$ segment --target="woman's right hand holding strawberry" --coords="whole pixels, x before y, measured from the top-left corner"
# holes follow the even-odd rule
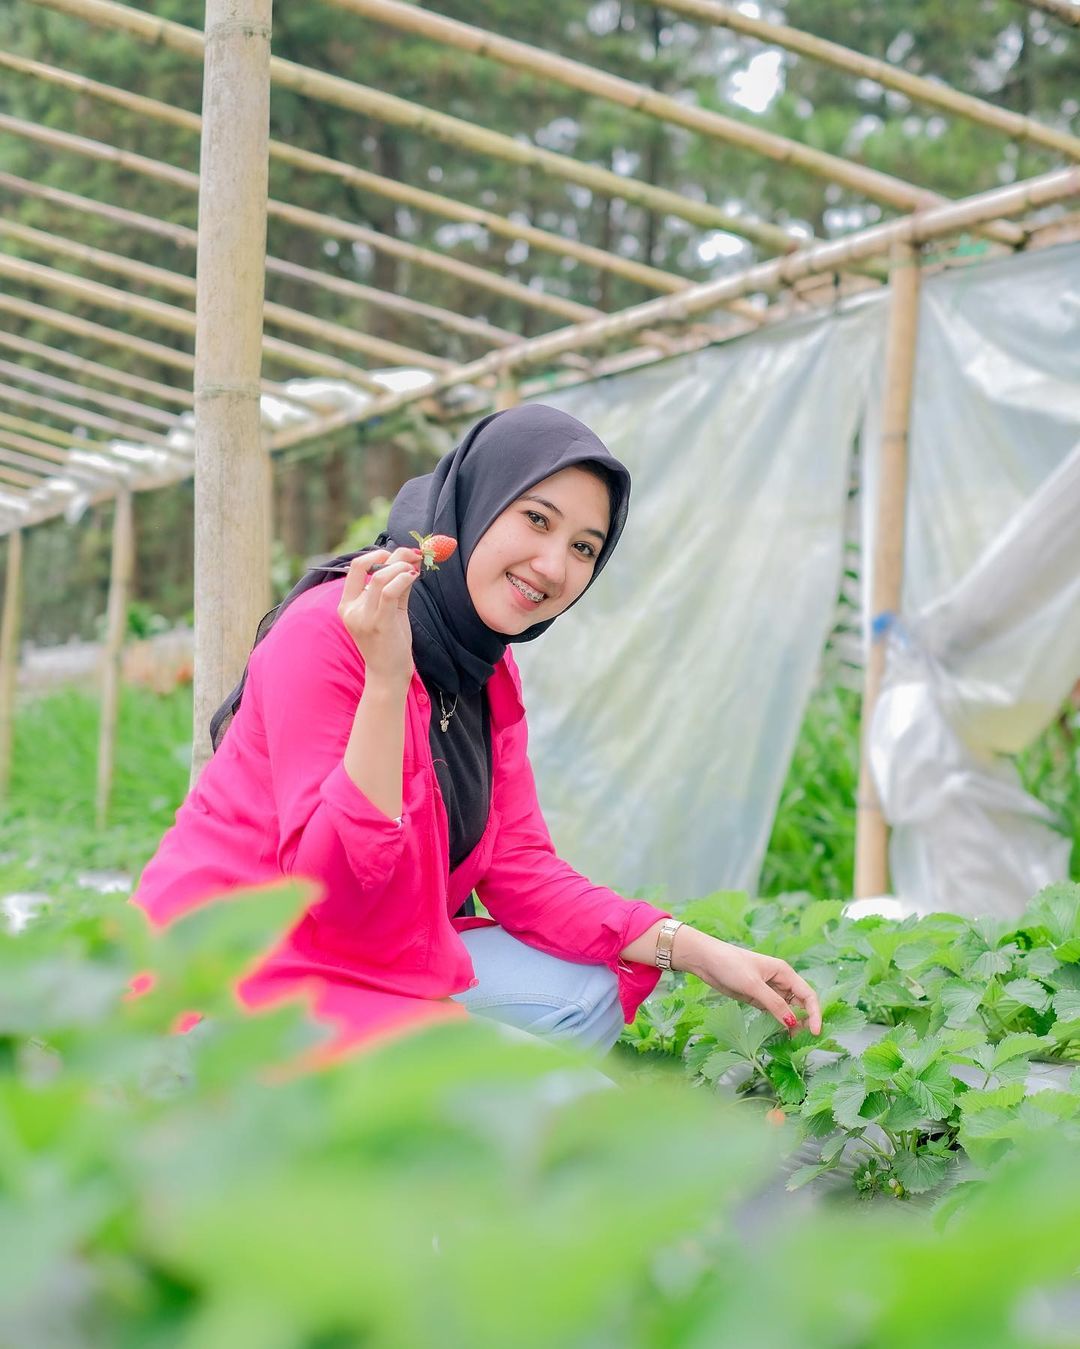
[[[421,556],[419,549],[403,546],[391,554],[383,548],[353,559],[346,577],[338,612],[364,660],[367,684],[376,683],[405,692],[414,672],[411,626],[408,615],[408,598],[413,584],[419,575]]]

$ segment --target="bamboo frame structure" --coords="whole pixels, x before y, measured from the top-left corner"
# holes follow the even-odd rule
[[[891,620],[900,610],[903,578],[909,428],[917,345],[921,263],[916,245],[898,241],[891,254],[891,290],[886,341],[878,493],[874,508],[877,520],[871,578],[871,638],[864,675],[860,728],[860,767],[856,814],[854,898],[882,896],[888,891],[888,830],[870,765],[870,735],[885,668],[887,636]]]
[[[96,404],[111,411],[119,412],[145,420],[168,429],[177,428],[182,424],[177,416],[131,400],[101,392],[64,379],[51,376],[32,367],[0,359],[0,375],[34,385],[51,393],[60,394]]]
[[[671,0],[664,6],[674,13],[759,39],[766,44],[777,46],[896,91],[917,102],[931,106],[999,132],[1011,138],[1042,146],[1075,159],[1080,159],[1080,138],[1045,125],[1032,118],[1006,110],[940,83],[912,74],[890,63],[866,56],[842,45],[791,27],[754,17],[718,0]]]
[[[134,564],[134,532],[132,492],[126,487],[115,498],[108,605],[101,673],[101,700],[95,802],[96,828],[105,828],[113,779],[123,650],[127,624],[127,614]]]
[[[477,225],[494,235],[578,261],[661,292],[675,292],[692,283],[669,272],[572,239],[568,239],[532,225],[517,222],[477,206],[372,173],[351,164],[271,139],[269,146],[270,157],[306,171],[335,177],[352,187],[449,220]],[[43,63],[0,51],[0,67],[7,67],[152,119],[200,133],[202,119],[196,114]]]
[[[717,281],[703,283],[679,295],[648,301],[613,315],[538,337],[457,368],[450,376],[440,376],[422,392],[425,396],[456,384],[496,378],[504,371],[549,361],[555,357],[604,344],[658,324],[681,322],[713,309],[730,299],[772,290],[814,275],[838,273],[860,262],[887,254],[895,242],[919,244],[968,230],[982,220],[1027,213],[1042,206],[1080,196],[1080,167],[1057,171],[958,201],[940,205],[829,243],[821,243],[782,258],[760,263]],[[280,433],[269,443],[272,451],[292,447],[306,439],[398,410],[422,395],[412,392],[378,400],[358,414],[338,413],[313,422],[304,428]]]
[[[303,282],[345,298],[431,322],[491,346],[506,345],[518,340],[517,335],[480,319],[475,319],[429,304],[268,255],[266,259],[266,272]],[[0,187],[121,226],[167,239],[178,247],[195,252],[198,236],[194,229],[34,182],[0,171]]]
[[[10,785],[14,731],[14,713],[18,671],[18,651],[21,627],[23,538],[21,529],[15,528],[8,533],[8,542],[3,611],[0,621],[0,799],[7,799],[10,793]]]
[[[89,379],[142,393],[147,396],[185,408],[193,407],[193,394],[188,390],[160,383],[73,354],[0,329],[0,346],[73,371]]]
[[[187,276],[54,235],[45,231],[0,219],[0,236],[6,235],[41,251],[76,260],[101,270],[191,299],[195,297],[195,281]],[[316,318],[281,304],[264,302],[264,319],[322,342],[338,345],[392,365],[414,365],[424,369],[443,370],[451,367],[449,361],[398,343],[368,336],[344,325]]]
[[[791,251],[796,241],[780,227],[734,215],[680,194],[519,141],[511,137],[339,77],[305,67],[279,57],[271,57],[271,79],[275,85],[337,107],[427,135],[458,148],[463,148],[548,174],[605,195],[623,199],[645,209],[670,214],[705,228],[724,230],[750,240],[773,252]],[[161,46],[198,59],[203,55],[203,36],[195,30],[168,20],[155,18],[109,0],[31,0],[35,4],[128,33],[151,45]]]
[[[171,449],[168,439],[156,432],[100,414],[85,410],[66,402],[28,393],[0,382],[0,402],[6,402],[45,413],[77,425],[85,425],[104,431],[117,438],[122,437],[133,441],[167,450]]]
[[[268,177],[271,0],[207,0],[198,235],[196,361],[194,726],[203,728],[242,670],[253,633],[267,605],[270,572],[268,467],[262,441],[259,374],[263,350],[262,320]],[[209,736],[195,735],[191,776],[193,785],[209,755]]]
[[[492,33],[399,0],[327,0],[335,7],[491,60],[541,78],[552,80],[662,121],[750,151],[846,187],[870,199],[901,210],[916,210],[945,200],[941,195],[889,175],[700,107],[682,103],[647,86],[597,70],[585,64]],[[990,223],[981,229],[1002,244],[1013,246],[1023,243],[1024,232],[1016,226]]]
[[[453,276],[457,279],[511,299],[526,307],[577,320],[599,312],[589,306],[557,296],[543,293],[482,268],[326,214],[270,199],[267,208],[270,216],[318,234],[361,244],[408,262]],[[0,113],[0,129],[55,148],[81,154],[183,189],[195,194],[199,191],[198,174],[68,132],[57,131]]]

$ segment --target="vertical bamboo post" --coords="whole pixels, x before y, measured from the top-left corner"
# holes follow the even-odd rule
[[[134,546],[132,492],[127,487],[118,493],[115,502],[106,634],[103,656],[95,812],[97,829],[105,827],[114,769],[117,721],[124,640],[126,635],[128,602],[133,572]]]
[[[267,202],[270,75],[269,71],[272,0],[207,0],[198,227],[195,368],[195,552],[194,727],[192,783],[210,756],[208,726],[211,715],[242,672],[258,620],[265,611],[269,569],[266,454],[262,443],[259,405]]]
[[[502,411],[519,405],[521,401],[520,386],[515,380],[513,371],[503,371],[499,373],[493,408],[497,411]]]
[[[887,827],[869,765],[869,736],[884,670],[888,616],[899,612],[902,591],[909,423],[917,338],[920,275],[918,247],[907,243],[894,244],[890,254],[890,303],[886,346],[880,458],[871,595],[871,634],[864,680],[861,713],[861,756],[856,819],[855,898],[864,898],[888,892]]]
[[[15,700],[18,669],[18,652],[21,624],[22,587],[21,582],[22,558],[22,531],[17,528],[9,532],[3,611],[0,627],[0,798],[6,799],[9,793],[10,783]]]

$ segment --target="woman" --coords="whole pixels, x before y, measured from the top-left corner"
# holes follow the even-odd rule
[[[213,895],[290,875],[316,879],[323,894],[239,989],[253,1007],[305,988],[319,1017],[336,1025],[340,1045],[471,1010],[531,1031],[607,1050],[659,979],[659,965],[692,971],[723,992],[765,1008],[793,1028],[792,1002],[803,1005],[815,1034],[821,1021],[814,993],[786,963],[729,945],[673,921],[664,911],[592,884],[556,856],[539,808],[526,751],[527,733],[519,679],[507,645],[537,638],[584,594],[610,557],[626,522],[629,472],[581,422],[553,409],[531,404],[487,417],[429,474],[407,482],[392,505],[384,547],[354,559],[346,577],[307,589],[287,606],[252,653],[241,705],[224,739],[144,873],[134,900],[162,924]],[[413,534],[456,537],[459,549],[435,571],[420,572],[418,550],[401,544]],[[475,889],[491,918],[472,918],[467,902]]]

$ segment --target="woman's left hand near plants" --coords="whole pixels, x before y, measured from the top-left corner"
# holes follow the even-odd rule
[[[725,942],[682,924],[675,933],[671,954],[671,969],[694,974],[722,994],[768,1012],[791,1032],[800,1024],[794,1008],[800,1007],[805,1011],[807,1028],[815,1035],[821,1032],[821,1012],[817,997],[808,983],[785,961]],[[654,964],[658,923],[622,951],[622,959]]]

